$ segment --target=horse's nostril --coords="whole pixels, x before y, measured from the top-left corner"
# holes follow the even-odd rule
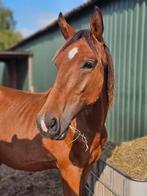
[[[47,124],[50,135],[55,136],[53,135],[58,135],[60,132],[59,127],[59,123],[57,119],[58,118],[52,117],[54,118],[50,118],[50,121],[49,119]]]
[[[56,126],[57,122],[56,118],[52,118],[49,122],[49,128],[51,128],[51,129]]]

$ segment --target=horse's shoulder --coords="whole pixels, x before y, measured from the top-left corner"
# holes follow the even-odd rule
[[[5,88],[4,87],[0,87],[0,98],[4,97],[5,93]]]

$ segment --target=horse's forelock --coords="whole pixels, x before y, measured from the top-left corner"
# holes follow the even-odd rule
[[[83,30],[81,30],[76,33],[73,37],[68,40],[67,41],[63,47],[62,46],[62,50],[63,50],[76,41],[82,38],[86,38],[85,39],[92,50],[96,50],[93,38],[91,32],[87,29]]]
[[[86,30],[81,30],[76,33],[75,34],[73,37],[69,38],[66,42],[57,52],[53,59],[55,59],[61,51],[63,51],[70,45],[78,40],[82,38],[86,38],[85,39],[90,47],[94,52],[96,52],[96,48],[93,37],[91,33],[88,29],[84,29]]]

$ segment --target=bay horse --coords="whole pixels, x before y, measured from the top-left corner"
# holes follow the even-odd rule
[[[82,30],[75,32],[74,28],[69,25],[61,13],[59,15],[58,21],[60,29],[67,42],[58,50],[54,60],[57,70],[57,75],[54,83],[51,89],[44,93],[36,93],[32,94],[28,92],[24,92],[4,87],[0,87],[0,162],[16,169],[31,171],[39,171],[54,168],[58,168],[60,172],[63,184],[64,196],[83,196],[84,194],[87,177],[93,163],[100,158],[102,150],[107,138],[105,123],[107,112],[113,98],[113,88],[114,84],[113,73],[113,68],[111,56],[103,38],[103,20],[100,8],[96,7],[90,19],[90,30]]]

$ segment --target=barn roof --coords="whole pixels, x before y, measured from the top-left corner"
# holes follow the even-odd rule
[[[75,19],[79,18],[79,14],[83,14],[86,13],[86,12],[94,7],[94,5],[97,5],[101,7],[103,4],[108,3],[113,0],[91,0],[89,1],[88,1],[80,6],[73,9],[69,12],[67,12],[64,16],[65,18],[69,20],[74,19]],[[9,50],[14,50],[24,45],[30,41],[34,40],[34,39],[38,38],[43,35],[44,35],[58,27],[58,23],[57,19],[56,19],[47,26],[44,28],[38,31],[26,38],[21,41],[17,44],[10,48]]]

